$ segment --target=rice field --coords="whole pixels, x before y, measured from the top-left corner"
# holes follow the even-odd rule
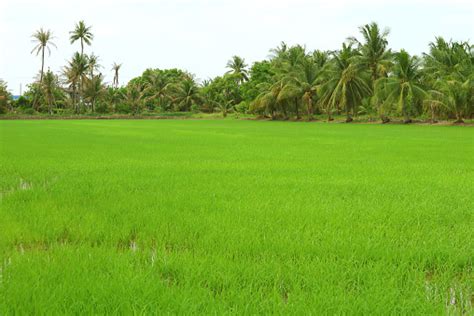
[[[100,314],[104,313],[243,314],[474,314],[474,127],[338,124],[225,120],[89,120],[55,121],[0,121],[0,314]]]

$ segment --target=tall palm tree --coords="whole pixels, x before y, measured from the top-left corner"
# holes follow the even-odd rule
[[[227,68],[231,69],[226,73],[231,73],[236,75],[239,79],[239,80],[238,84],[248,80],[248,72],[247,67],[249,66],[245,63],[245,59],[242,58],[238,56],[233,56],[232,59],[227,62]]]
[[[99,63],[99,57],[95,55],[92,53],[88,58],[88,62],[89,70],[90,74],[89,74],[91,78],[95,76],[94,71],[99,71],[102,66]]]
[[[45,51],[47,48],[49,56],[51,53],[50,45],[51,46],[57,47],[54,42],[51,41],[54,39],[53,33],[49,30],[44,30],[41,28],[35,32],[32,36],[33,37],[33,41],[36,45],[31,52],[32,53],[36,52],[37,57],[41,52],[41,64],[40,79],[40,83],[42,82],[43,78],[44,71]]]
[[[403,48],[399,53],[395,54],[395,63],[392,71],[392,75],[386,78],[379,79],[376,83],[376,90],[378,93],[382,93],[385,98],[385,103],[389,105],[396,104],[399,111],[403,114],[405,123],[410,123],[411,121],[410,116],[412,108],[417,101],[423,101],[423,99],[427,97],[427,93],[423,88],[420,81],[421,77],[420,66],[420,60],[415,56],[410,56]]]
[[[281,45],[282,46],[270,51],[274,54],[271,57],[271,65],[274,74],[272,78],[273,84],[269,86],[271,92],[276,98],[277,104],[275,104],[276,108],[281,109],[285,118],[287,118],[288,112],[291,112],[290,105],[294,105],[294,111],[299,119],[299,108],[302,103],[306,105],[308,115],[308,119],[311,119],[312,113],[312,101],[306,97],[302,100],[305,88],[303,82],[311,79],[305,76],[310,74],[306,71],[314,65],[309,62],[311,58],[307,53],[305,47],[298,45],[288,47],[283,41]],[[264,100],[270,101],[273,98],[265,98]]]
[[[169,99],[168,94],[169,86],[171,85],[161,73],[156,71],[152,71],[148,76],[144,76],[145,82],[145,93],[150,101],[157,104],[162,110],[165,104],[165,100]]]
[[[360,32],[364,38],[362,42],[353,37],[349,38],[349,40],[358,44],[361,53],[357,60],[359,62],[370,70],[372,86],[374,85],[376,80],[387,74],[391,64],[391,59],[392,55],[390,50],[388,48],[388,42],[387,38],[390,32],[388,28],[381,31],[377,23],[373,22],[360,27],[359,28]]]
[[[87,79],[88,72],[89,70],[88,59],[84,56],[76,52],[71,60],[68,64],[64,69],[63,73],[66,78],[66,82],[70,88],[70,92],[74,109],[77,114],[80,110],[80,102],[82,98],[83,87],[84,83]]]
[[[170,85],[170,96],[174,104],[176,110],[189,111],[192,105],[200,103],[201,99],[201,96],[199,92],[199,88],[195,81],[192,77],[188,77],[190,78],[185,78],[177,84]]]
[[[145,99],[144,88],[140,83],[136,82],[131,82],[133,83],[130,83],[122,94],[122,97],[126,104],[128,104],[130,108],[132,111],[133,115],[139,114],[144,104]]]
[[[52,108],[55,103],[55,97],[54,95],[55,91],[58,87],[58,81],[56,76],[49,70],[45,73],[44,79],[41,83],[41,89],[43,90],[43,94],[48,107],[48,111],[51,116],[52,114]]]
[[[316,51],[311,54],[306,55],[304,48],[300,48],[300,53],[296,53],[294,58],[288,58],[290,61],[294,59],[294,61],[289,63],[289,68],[283,76],[283,81],[286,83],[281,92],[280,99],[287,97],[289,101],[293,98],[294,102],[296,115],[299,119],[298,105],[301,103],[305,106],[308,120],[312,119],[314,111],[314,105],[318,98],[318,91],[320,87],[322,70],[324,66],[328,61],[329,57],[327,52]],[[290,56],[293,49],[293,47],[289,50]]]
[[[104,97],[105,101],[109,103],[107,104],[110,104],[112,108],[112,111],[115,112],[117,104],[122,100],[123,96],[119,89],[112,87],[108,87],[106,90]]]
[[[271,49],[270,50],[269,58],[272,60],[276,59],[280,59],[284,58],[287,53],[288,49],[288,46],[283,40],[278,47]]]
[[[469,43],[446,41],[442,37],[438,37],[435,42],[430,43],[430,50],[429,54],[425,54],[425,73],[428,80],[434,88],[444,95],[443,105],[454,113],[457,122],[463,122],[463,116],[472,113],[470,109],[474,96],[474,51]]]
[[[96,109],[95,105],[100,98],[105,95],[105,87],[103,81],[102,75],[99,74],[90,78],[86,78],[84,85],[83,92],[85,100],[90,103],[91,109],[94,113]]]
[[[78,40],[80,41],[81,47],[81,55],[83,55],[84,51],[84,43],[90,46],[94,36],[91,32],[91,26],[86,26],[84,22],[85,21],[79,21],[75,26],[74,30],[70,32],[70,40],[71,44],[72,44]]]
[[[118,87],[119,83],[119,71],[122,65],[123,64],[117,64],[115,61],[112,66],[112,70],[114,73],[113,81],[113,85],[116,89]]]
[[[364,67],[355,62],[355,58],[360,56],[358,51],[352,48],[351,44],[348,45],[344,44],[340,51],[333,53],[334,58],[331,63],[327,64],[324,70],[324,79],[321,88],[322,104],[325,109],[328,116],[328,120],[332,120],[331,112],[335,109],[340,108],[345,110],[347,117],[346,122],[352,122],[352,117],[356,112],[357,107],[361,104],[362,100],[370,94],[371,90],[367,73]]]
[[[286,107],[288,102],[287,92],[284,91],[286,84],[284,80],[280,79],[272,83],[263,83],[261,89],[262,91],[251,104],[250,109],[253,112],[264,114],[270,114],[271,118],[274,119],[277,117],[277,113],[280,109],[286,119],[287,117],[287,111]]]

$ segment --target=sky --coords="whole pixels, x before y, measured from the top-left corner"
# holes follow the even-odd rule
[[[303,44],[309,49],[337,50],[348,36],[358,36],[358,27],[374,21],[390,29],[389,46],[396,51],[403,47],[413,54],[420,54],[428,50],[428,45],[437,35],[449,39],[474,41],[474,0],[282,0],[83,0],[79,1],[53,0],[0,0],[0,78],[6,81],[12,93],[18,94],[21,83],[25,87],[39,71],[41,64],[40,57],[30,53],[34,45],[31,40],[31,34],[40,28],[50,29],[55,37],[54,42],[57,46],[46,59],[46,67],[57,73],[80,47],[80,43],[70,44],[69,33],[78,21],[83,20],[92,27],[94,38],[92,46],[86,48],[84,52],[98,54],[106,82],[112,81],[111,64],[115,62],[123,64],[120,74],[120,83],[125,84],[130,79],[140,75],[146,68],[181,68],[195,74],[198,79],[207,79],[224,73],[227,61],[234,55],[242,56],[248,64],[267,58],[270,50],[283,41],[289,44]]]

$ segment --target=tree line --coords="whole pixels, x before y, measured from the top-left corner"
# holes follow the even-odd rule
[[[330,121],[337,115],[344,115],[346,122],[351,122],[355,117],[362,116],[380,120],[385,123],[396,117],[401,117],[405,123],[411,123],[413,118],[424,118],[434,122],[440,119],[450,119],[460,122],[474,116],[474,46],[467,42],[446,40],[438,36],[429,45],[429,51],[419,56],[412,56],[406,50],[392,51],[388,46],[389,30],[380,28],[375,22],[359,27],[359,36],[347,38],[340,49],[334,51],[308,50],[302,45],[290,46],[283,42],[278,47],[271,49],[268,58],[254,63],[249,67],[243,58],[234,55],[227,64],[228,71],[221,76],[200,82],[189,72],[178,69],[148,69],[125,85],[119,85],[119,74],[122,64],[114,63],[110,70],[113,74],[113,83],[106,83],[101,72],[102,67],[98,55],[84,53],[85,46],[91,46],[94,39],[91,27],[80,21],[70,33],[70,43],[80,43],[80,51],[76,52],[58,74],[44,69],[46,53],[51,54],[51,47],[55,47],[53,33],[49,30],[38,29],[32,36],[36,44],[32,52],[41,57],[41,67],[36,80],[27,87],[27,91],[18,100],[12,100],[5,82],[0,80],[0,112],[31,113],[43,112],[51,114],[120,113],[136,115],[146,113],[177,112],[220,112],[224,117],[233,112],[253,114],[274,119],[301,119],[312,120],[318,115]]]

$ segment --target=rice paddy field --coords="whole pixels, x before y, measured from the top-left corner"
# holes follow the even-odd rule
[[[55,120],[51,121],[0,121],[0,314],[100,314],[107,313],[164,314],[474,314],[474,128],[458,126],[340,124],[222,120]]]

